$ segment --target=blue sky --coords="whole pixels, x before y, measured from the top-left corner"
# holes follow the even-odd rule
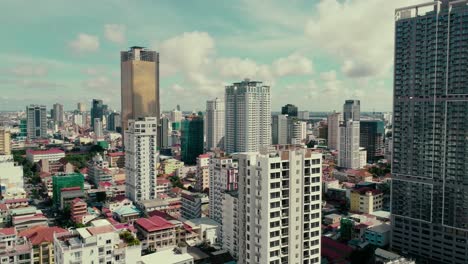
[[[264,82],[272,87],[272,109],[277,110],[287,102],[312,111],[328,111],[341,109],[343,101],[350,98],[361,99],[362,110],[389,111],[392,103],[393,10],[398,7],[414,4],[417,0],[311,0],[273,1],[251,0],[228,1],[206,0],[189,1],[175,0],[169,1],[82,0],[78,1],[58,0],[4,0],[2,4],[2,15],[0,19],[0,31],[3,35],[0,45],[0,110],[20,110],[30,103],[46,104],[49,108],[55,102],[62,102],[67,110],[75,109],[77,101],[90,104],[92,98],[102,99],[114,109],[120,109],[120,75],[119,52],[133,45],[143,46],[160,51],[161,60],[161,105],[163,110],[169,110],[180,104],[184,110],[203,110],[207,99],[223,96],[224,85],[247,77]]]

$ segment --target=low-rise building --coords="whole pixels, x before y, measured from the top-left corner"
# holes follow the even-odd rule
[[[328,214],[323,217],[323,223],[327,225],[332,225],[340,222],[342,217],[338,214]]]
[[[70,204],[70,208],[71,216],[72,220],[76,223],[83,223],[82,218],[86,215],[88,214],[87,209],[87,203],[83,201],[83,200],[79,198],[75,198]]]
[[[43,159],[45,159],[49,160],[49,162],[57,161],[65,157],[65,152],[62,150],[55,148],[54,149],[44,150],[36,150],[28,149],[26,152],[26,158],[30,161],[34,163],[38,162]]]
[[[350,203],[350,210],[354,212],[364,213],[371,214],[375,211],[381,210],[383,205],[383,195],[382,191],[365,187],[360,188],[351,191]]]
[[[125,166],[125,153],[123,152],[113,152],[107,154],[107,160],[109,164],[110,167],[115,168],[113,167],[124,168]]]
[[[177,198],[172,198],[160,199],[143,201],[139,203],[140,208],[146,212],[147,213],[149,213],[153,211],[160,211],[165,213],[171,216],[171,217],[178,218],[181,216],[181,198],[179,197],[175,197]]]
[[[178,170],[179,169],[184,167],[184,163],[185,162],[174,159],[168,159],[162,162],[161,163],[162,173],[165,174],[172,174]]]
[[[139,239],[143,242],[143,249],[147,249],[150,251],[155,251],[166,248],[173,247],[177,245],[176,232],[176,226],[167,220],[159,216],[153,216],[149,218],[142,218],[138,219],[134,222],[134,226],[137,230]]]
[[[31,243],[27,239],[23,237],[18,237],[16,228],[13,227],[9,228],[4,228],[0,229],[0,263],[10,263],[21,264],[32,263],[32,259],[33,251]]]
[[[33,250],[33,254],[32,262],[44,264],[49,263],[51,264],[55,262],[54,258],[55,257],[54,250],[53,241],[55,233],[67,233],[67,230],[56,226],[51,227],[43,226],[36,226],[19,232],[18,237],[25,237],[32,245]]]
[[[202,206],[204,201],[202,201],[207,199],[207,196],[200,193],[192,193],[187,191],[183,191],[181,195],[181,202],[182,206],[181,210],[182,216],[183,218],[188,219],[201,218],[202,216]]]
[[[187,248],[175,248],[173,247],[143,256],[141,259],[141,264],[149,264],[158,263],[164,260],[164,264],[194,264],[194,259],[191,255],[187,253]]]
[[[115,228],[111,224],[98,226],[79,228],[69,233],[54,233],[55,263],[59,264],[72,263],[104,263],[123,264],[138,263],[141,258],[141,246],[139,241],[135,239],[130,232],[122,233],[119,234]]]
[[[384,247],[388,245],[390,241],[391,226],[387,224],[382,224],[374,226],[368,228],[365,232],[364,236],[366,241],[373,245],[377,246],[378,247]]]
[[[135,206],[131,205],[129,206],[123,206],[113,211],[113,215],[115,219],[122,223],[125,223],[132,222],[140,217],[140,212]]]
[[[199,241],[213,245],[218,243],[218,239],[220,232],[220,224],[213,220],[209,218],[205,217],[201,218],[191,219],[183,223],[191,227],[191,230],[197,233],[199,237]]]

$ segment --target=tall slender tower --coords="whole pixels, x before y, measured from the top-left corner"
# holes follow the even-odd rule
[[[104,112],[104,105],[102,100],[97,99],[93,99],[92,101],[91,114],[91,126],[93,129],[94,131],[95,120],[98,119],[102,121],[103,120]]]
[[[159,52],[148,50],[142,47],[134,46],[129,49],[131,50],[121,52],[121,118],[123,131],[127,131],[128,120],[144,117],[156,117],[159,125],[160,113],[159,78]]]
[[[338,165],[341,167],[356,169],[361,167],[359,146],[360,142],[360,100],[346,100],[343,109],[343,121],[340,121],[339,130],[339,141],[338,146],[339,154]]]
[[[468,35],[468,1],[453,1],[444,0],[396,9],[395,13],[394,104],[392,186],[391,202],[393,231],[391,245],[392,249],[415,258],[421,263],[452,263],[457,264],[468,263],[468,88],[468,73],[466,61],[468,50],[466,39]]]
[[[336,150],[338,149],[339,139],[339,128],[340,122],[342,119],[342,114],[338,112],[333,112],[332,114],[328,115],[327,119],[328,129],[328,148],[331,149]]]
[[[31,105],[26,107],[27,121],[27,135],[28,139],[32,139],[45,138],[47,137],[47,119],[46,106],[40,105]]]
[[[64,121],[64,114],[63,105],[58,103],[57,103],[53,105],[54,114],[53,118],[56,123],[57,124],[62,125]]]
[[[216,99],[207,101],[206,110],[206,122],[207,126],[206,131],[206,147],[208,151],[214,148],[218,148],[222,149],[223,147],[225,132],[225,107],[223,99],[216,98]]]
[[[271,108],[270,87],[262,84],[262,82],[245,79],[245,80],[226,87],[225,94],[226,114],[225,123],[226,121],[225,132],[225,149],[227,153],[242,152],[254,152],[259,150],[260,146],[271,145]]]

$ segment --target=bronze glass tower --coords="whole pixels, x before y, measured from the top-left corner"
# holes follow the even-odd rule
[[[130,50],[121,52],[121,109],[122,131],[126,131],[128,124],[128,120],[144,117],[156,117],[159,123],[160,114],[159,93],[159,55],[157,52],[148,50],[142,47],[133,46]]]

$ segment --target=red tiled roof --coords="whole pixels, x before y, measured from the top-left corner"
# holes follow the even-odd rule
[[[65,154],[65,152],[64,151],[57,148],[52,148],[54,149],[44,150],[35,150],[29,149],[27,150],[27,154],[36,155],[42,155],[59,154]]]
[[[28,199],[26,198],[19,198],[17,199],[13,199],[5,200],[5,204],[18,203],[28,202]]]
[[[61,233],[68,232],[67,230],[56,226],[50,227],[41,226],[37,226],[22,231],[17,234],[21,237],[26,237],[30,240],[33,245],[40,245],[40,244],[45,242],[52,243],[54,238],[54,233]]]
[[[210,158],[211,157],[210,154],[201,154],[197,157],[200,158]]]
[[[106,154],[111,157],[125,156],[124,155],[126,154],[123,152],[114,152]]]
[[[111,225],[107,225],[105,226],[91,227],[87,228],[87,231],[92,235],[102,234],[107,233],[113,232],[115,231],[113,227]]]
[[[0,203],[0,210],[8,210],[8,206],[6,204]]]
[[[170,180],[163,178],[158,178],[157,181],[158,184],[161,184],[170,183]]]
[[[16,229],[15,227],[11,227],[9,228],[1,228],[0,230],[0,234],[7,235],[12,235],[16,234]]]
[[[63,188],[61,189],[62,193],[64,191],[68,191],[81,190],[81,187],[77,186],[78,187],[69,187]]]
[[[380,190],[375,189],[367,187],[363,187],[356,189],[351,192],[356,192],[360,194],[361,195],[363,195],[367,193],[367,192],[371,192],[373,195],[380,194],[383,192]]]
[[[135,223],[142,227],[144,229],[148,232],[152,232],[160,230],[168,229],[174,227],[174,225],[169,222],[165,219],[159,216],[153,216],[149,218],[142,218],[138,219]]]

